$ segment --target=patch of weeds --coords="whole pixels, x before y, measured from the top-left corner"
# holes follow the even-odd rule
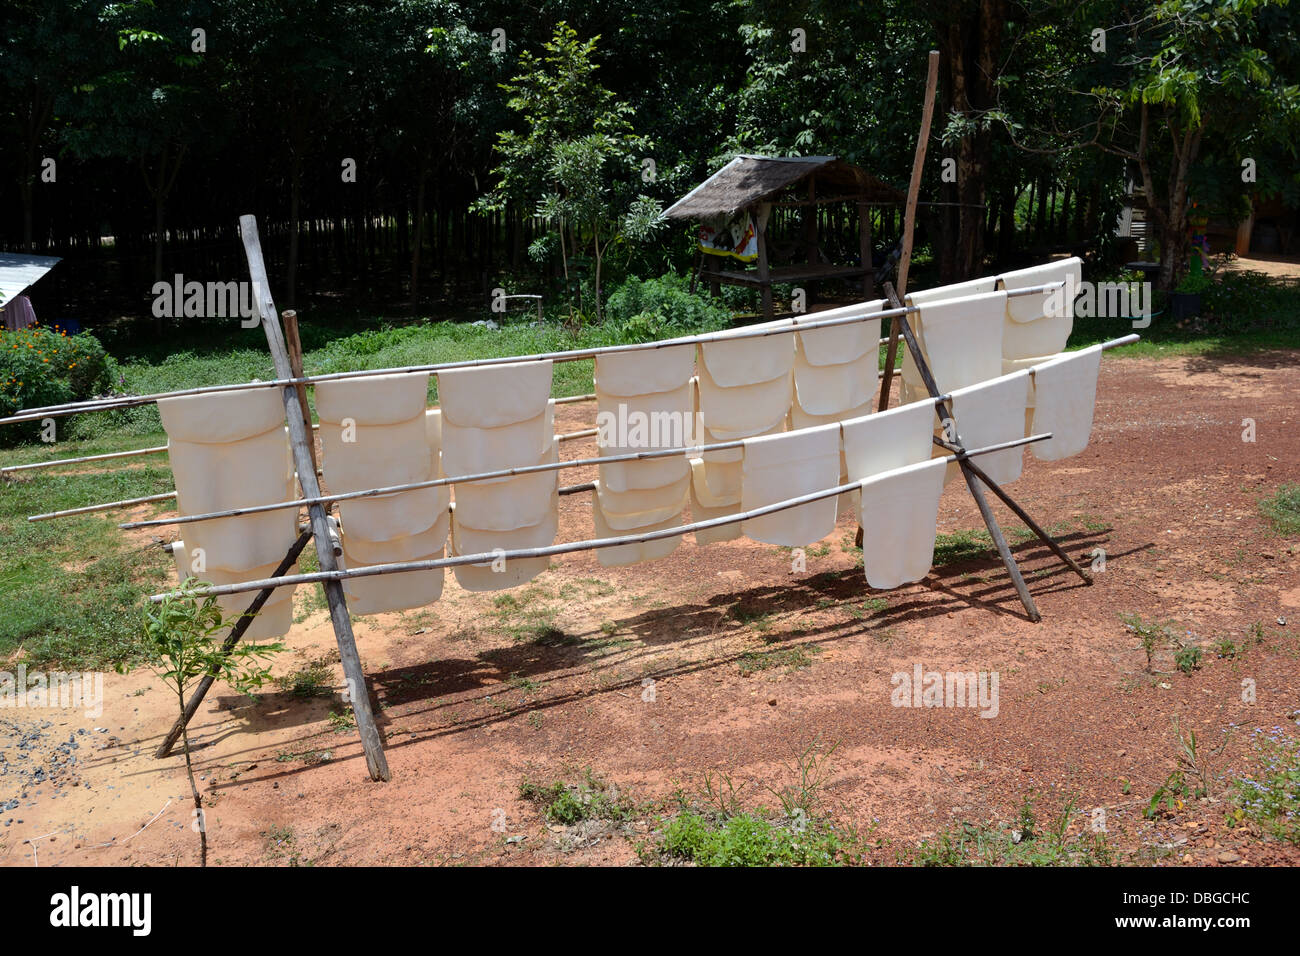
[[[1072,834],[1069,826],[1076,813],[1075,800],[1069,800],[1047,828],[1040,831],[1031,795],[1025,795],[1013,824],[999,823],[977,824],[962,822],[921,843],[911,854],[900,854],[900,862],[908,862],[916,866],[964,866],[983,865],[1044,867],[1051,866],[1108,866],[1114,864],[1114,853],[1103,834],[1090,832]]]
[[[823,749],[816,740],[796,756],[794,763],[785,768],[795,776],[794,782],[779,789],[768,788],[782,804],[779,812],[766,809],[743,810],[730,777],[723,774],[716,785],[711,774],[704,777],[709,807],[693,807],[684,795],[678,795],[682,810],[662,827],[656,849],[660,861],[684,861],[703,866],[832,866],[861,862],[865,843],[856,831],[836,825],[822,809],[820,792],[831,775],[828,762],[837,745]]]
[[[659,850],[666,856],[710,867],[821,866],[842,864],[849,850],[840,835],[829,826],[800,830],[774,823],[754,813],[741,813],[718,821],[688,809],[682,811],[665,826],[660,837]]]
[[[1262,515],[1268,520],[1273,531],[1287,537],[1300,536],[1300,483],[1290,483],[1281,485],[1275,494],[1258,502],[1258,507]]]
[[[404,632],[408,635],[413,636],[429,630],[438,623],[438,616],[427,608],[412,614],[403,614],[401,619]]]
[[[618,630],[618,625],[611,621],[601,622],[600,629],[605,636],[610,637],[614,636]]]
[[[308,766],[315,766],[332,760],[332,750],[309,750],[301,752],[279,751],[276,756],[276,761],[282,763],[301,762]]]
[[[309,660],[297,670],[274,679],[275,686],[282,692],[303,699],[326,696],[332,693],[333,673],[332,667],[333,661],[328,655]]]
[[[1122,613],[1120,617],[1126,628],[1137,636],[1146,658],[1146,671],[1151,672],[1154,655],[1157,650],[1175,642],[1172,622],[1163,622],[1145,621],[1140,615],[1133,613]]]
[[[792,647],[765,651],[748,651],[740,655],[738,662],[740,674],[744,676],[782,666],[787,670],[796,670],[810,667],[816,655],[821,653],[823,649],[816,644],[803,644]]]
[[[731,618],[741,624],[746,625],[761,621],[765,618],[769,616],[766,612],[745,605],[741,603],[732,606],[728,613]]]
[[[1193,730],[1184,735],[1176,717],[1173,721],[1173,729],[1178,742],[1175,768],[1155,791],[1143,812],[1144,816],[1149,819],[1175,814],[1185,808],[1187,800],[1204,798],[1210,795],[1218,776],[1213,763],[1227,745],[1227,736],[1217,749],[1207,750],[1201,746]]]
[[[993,541],[986,530],[962,530],[947,534],[936,535],[934,550],[933,566],[937,567],[969,561],[983,556],[994,551]]]
[[[1229,637],[1223,637],[1215,642],[1215,651],[1218,658],[1231,660],[1237,658],[1242,652],[1242,648],[1238,645]]]
[[[1254,771],[1251,775],[1235,778],[1231,785],[1232,810],[1226,815],[1229,826],[1240,826],[1249,820],[1276,838],[1295,844],[1300,844],[1300,738],[1287,733],[1278,726],[1267,731],[1257,727],[1252,733]]]
[[[355,715],[350,709],[337,712],[332,711],[328,714],[327,721],[332,731],[336,733],[343,733],[351,731],[355,728]]]
[[[1189,642],[1180,645],[1175,652],[1174,656],[1175,664],[1184,674],[1189,675],[1195,670],[1199,669],[1203,653],[1199,647]]]
[[[540,685],[528,678],[520,674],[514,673],[508,678],[507,682],[510,686],[518,688],[525,691],[530,691],[538,689]]]
[[[548,784],[540,784],[526,779],[520,783],[519,798],[533,803],[546,821],[566,826],[571,826],[589,820],[603,820],[613,822],[623,822],[635,815],[635,807],[629,799],[619,793],[616,787],[597,776],[590,768],[586,768],[577,784],[556,780]]]

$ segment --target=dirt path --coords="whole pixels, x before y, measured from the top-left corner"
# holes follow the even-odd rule
[[[1244,768],[1251,727],[1294,726],[1300,701],[1300,543],[1271,535],[1255,509],[1257,499],[1300,475],[1300,391],[1295,354],[1270,354],[1216,366],[1200,358],[1104,362],[1092,444],[1075,459],[1046,464],[1030,457],[1013,493],[1076,554],[1089,561],[1104,548],[1107,568],[1086,588],[1031,540],[1014,544],[1045,621],[1028,624],[1000,562],[986,554],[943,564],[918,586],[871,593],[855,568],[851,516],[793,572],[790,553],[745,540],[698,549],[690,541],[656,564],[603,570],[592,553],[567,557],[527,587],[498,595],[468,595],[449,576],[443,601],[425,611],[358,619],[358,642],[385,733],[394,781],[369,783],[354,733],[329,718],[347,709],[335,695],[307,699],[274,690],[254,704],[227,691],[214,693],[194,721],[214,859],[225,865],[280,863],[634,863],[636,839],[622,834],[566,843],[517,793],[522,777],[547,781],[588,766],[643,803],[700,790],[705,772],[728,772],[748,803],[775,803],[763,789],[786,779],[784,765],[816,738],[839,742],[827,797],[842,819],[876,827],[880,861],[959,820],[1008,820],[1028,793],[1048,812],[1075,796],[1082,828],[1092,807],[1108,806],[1109,840],[1130,859],[1213,865],[1228,850],[1250,863],[1300,862],[1300,852],[1223,827],[1222,804],[1195,805],[1170,820],[1145,821],[1139,809],[1175,766],[1174,717],[1212,748],[1234,726],[1219,766]],[[31,866],[34,836],[40,864],[189,864],[198,858],[180,757],[156,762],[149,754],[170,722],[172,704],[150,674],[106,675],[104,714],[0,710],[0,863]],[[892,674],[922,669],[999,672],[999,714],[987,720],[971,709],[891,707]],[[1120,612],[1173,621],[1205,647],[1205,665],[1188,677],[1162,652],[1152,678]],[[331,654],[333,641],[322,607],[300,591],[300,615],[282,671]],[[951,484],[940,506],[941,533],[981,527],[970,497]],[[588,500],[562,499],[561,539],[591,535]],[[1224,636],[1243,644],[1257,622],[1264,638],[1236,660],[1217,659],[1211,644]],[[561,408],[557,432],[586,427],[589,406]],[[565,458],[593,453],[590,441],[566,445]],[[1246,677],[1257,682],[1257,703],[1241,700]],[[1256,421],[1257,441],[1241,441],[1245,418]],[[566,471],[565,483],[593,477]]]

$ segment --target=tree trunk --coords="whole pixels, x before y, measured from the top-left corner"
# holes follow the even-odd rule
[[[411,253],[410,302],[413,313],[418,307],[420,261],[424,232],[424,210],[426,194],[427,160],[422,156],[419,167],[415,214],[415,225]]]

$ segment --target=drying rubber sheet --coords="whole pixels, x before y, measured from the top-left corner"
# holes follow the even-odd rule
[[[196,546],[183,540],[178,540],[173,543],[173,556],[179,579],[182,583],[189,577],[220,586],[273,577],[289,546],[287,543],[278,558],[265,564],[241,570],[231,570],[205,566],[201,569],[194,566],[197,559],[206,555],[195,555]],[[271,639],[282,636],[288,632],[293,622],[293,607],[292,598],[297,585],[287,585],[275,589],[244,635],[244,640],[255,641]],[[256,596],[257,591],[217,596],[216,601],[227,624],[232,626],[237,618],[245,612]],[[290,575],[300,573],[296,563],[285,573]]]
[[[540,456],[549,450],[554,440],[554,403],[548,401],[543,403],[542,411],[533,419],[503,426],[488,428],[470,427],[454,424],[443,409],[441,425],[442,439],[441,457],[444,472],[452,478],[536,464]]]
[[[1003,291],[938,301],[920,305],[923,352],[940,394],[998,377],[1001,373],[1003,324],[1005,320],[1006,296]],[[919,370],[915,370],[917,378],[911,379],[912,384],[920,384]]]
[[[544,547],[553,544],[558,530],[558,492],[545,519],[537,525],[506,531],[484,531],[460,524],[453,509],[451,539],[451,554],[456,555],[484,554]],[[550,557],[508,558],[497,555],[477,564],[458,566],[453,569],[458,583],[466,591],[493,591],[517,586],[527,582],[549,567]]]
[[[551,392],[552,363],[549,359],[438,371],[438,396],[444,422],[461,428],[494,429],[536,419],[545,409]]]
[[[1066,355],[1035,367],[1032,371],[1035,399],[1030,427],[1033,433],[1052,433],[1053,438],[1029,445],[1036,459],[1054,461],[1077,454],[1087,447],[1093,423],[1097,382],[1102,350],[1099,345]]]
[[[559,471],[544,471],[511,477],[455,484],[456,510],[459,522],[463,525],[485,531],[511,531],[540,524],[547,519],[558,487]],[[558,443],[553,441],[550,448],[533,465],[558,462]]]
[[[773,379],[743,386],[723,387],[715,382],[707,368],[700,365],[698,379],[699,409],[703,425],[717,441],[726,441],[753,436],[778,427],[784,422],[793,400],[793,351],[791,367]]]
[[[682,535],[675,535],[653,541],[633,543],[598,549],[594,552],[601,567],[622,566],[660,559],[670,554],[680,545]],[[609,538],[625,536],[631,534],[655,532],[681,526],[680,515],[651,526],[639,529],[635,532],[620,531],[608,526],[599,507],[592,509],[595,538]]]
[[[712,507],[701,502],[700,489],[707,489],[705,474],[705,464],[703,459],[691,459],[692,477],[690,499],[691,522],[696,522],[733,515],[741,510],[739,494],[731,503],[713,502]],[[709,529],[698,530],[693,533],[697,546],[723,542],[742,537],[741,522],[735,522]]]
[[[346,419],[364,425],[393,425],[408,421],[426,412],[429,376],[426,372],[362,377],[321,382],[315,386],[316,410],[321,422],[343,423]]]
[[[645,489],[616,492],[609,489],[598,479],[592,505],[601,511],[607,526],[619,531],[631,531],[658,524],[681,514],[686,502],[692,477],[689,471],[681,479],[669,485],[654,489]]]
[[[323,453],[322,469],[326,485],[332,493],[347,493],[428,480],[432,477],[435,465],[435,453],[428,443],[426,416],[422,412],[403,422],[388,425],[344,424],[321,421],[319,432]]]
[[[794,367],[794,405],[800,409],[801,413],[820,416],[838,415],[870,403],[875,394],[878,381],[878,359],[874,351],[847,363],[828,365],[813,365],[808,362],[801,349],[796,355]]]
[[[1018,359],[1057,353],[1065,348],[1073,323],[1073,295],[1078,290],[1081,278],[1081,260],[1076,257],[1004,274],[999,277],[1006,289],[1011,290],[1062,282],[1066,283],[1063,289],[1058,289],[1039,294],[1009,297],[1007,301],[1002,347],[1004,359]]]
[[[937,420],[931,402],[901,406],[859,418],[847,419],[841,425],[846,474],[851,481],[860,481],[881,473],[925,461],[931,457],[933,431]]]
[[[1021,372],[951,392],[951,409],[954,418],[958,443],[968,450],[1017,439],[1023,437],[1029,371]],[[1001,485],[1016,481],[1023,469],[1024,447],[1020,446],[977,456],[971,460],[995,482]]]
[[[719,340],[700,344],[700,371],[707,370],[710,378],[719,388],[733,388],[768,382],[791,371],[794,354],[794,331],[728,340],[728,335],[765,329],[794,329],[794,324],[789,318],[723,332]]]
[[[157,404],[164,429],[171,439],[200,443],[226,444],[263,434],[277,426],[284,427],[286,423],[282,388],[270,387],[231,392],[160,399]]]
[[[878,356],[882,320],[878,317],[846,324],[797,332],[796,345],[807,363],[814,366],[838,365],[855,361],[867,355]],[[800,315],[794,319],[796,329],[810,323],[880,313],[884,307],[885,300],[880,299],[836,309]],[[878,362],[872,361],[873,368],[878,367]]]
[[[832,488],[840,483],[840,426],[829,425],[817,428],[746,440],[743,467],[742,510],[749,511],[803,495]],[[742,533],[749,538],[775,545],[798,547],[819,541],[835,528],[836,501],[834,496],[742,522]]]
[[[594,379],[597,392],[609,396],[636,396],[675,391],[688,383],[692,375],[696,349],[692,343],[621,353],[609,353],[598,355],[595,360]]]
[[[942,459],[936,459],[879,474],[862,482],[860,494],[863,509],[871,515],[870,532],[862,547],[865,576],[870,587],[888,589],[919,581],[927,575],[932,565],[938,507],[944,484],[945,464]]]

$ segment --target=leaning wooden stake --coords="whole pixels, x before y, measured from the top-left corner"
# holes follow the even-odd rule
[[[297,314],[295,310],[286,310],[281,315],[291,371],[294,378],[301,379],[304,375],[303,356]],[[304,422],[309,432],[308,447],[311,453],[314,469],[319,471],[319,464],[316,457],[314,438],[310,436],[312,425],[306,388],[305,384],[299,383],[296,388]]]
[[[371,778],[377,781],[391,779],[379,731],[374,719],[342,585],[338,580],[328,580],[323,583],[348,688],[348,695],[352,706]],[[270,291],[255,218],[252,214],[240,217],[240,229],[262,324],[273,357],[277,378],[294,379],[288,353]],[[300,484],[305,498],[319,498],[320,490],[310,448],[311,432],[306,428],[296,386],[290,385],[282,388],[288,427]],[[308,510],[321,571],[334,571],[339,569],[331,542],[326,507],[320,504],[311,504]]]
[[[215,674],[209,674],[203,678],[185,706],[183,713],[177,720],[154,754],[155,758],[164,758],[170,755],[173,747],[196,712],[215,680]],[[235,646],[241,639],[273,593],[274,588],[265,588],[258,593],[242,616],[237,621],[223,643],[222,650],[223,656],[228,656]],[[274,576],[278,577],[287,574],[311,538],[311,531],[303,531],[277,568]]]
[[[940,55],[936,49],[929,52],[927,78],[921,126],[916,147],[906,203],[900,256],[897,279],[897,300],[906,295],[920,182],[923,170],[932,120],[936,90]],[[893,370],[900,333],[899,317],[891,319],[889,339],[886,349],[885,371]],[[883,411],[888,407],[892,377],[886,374],[881,389],[878,410]]]
[[[978,480],[965,459],[959,459],[959,464],[970,492],[975,501],[992,539],[1031,621],[1040,622],[1041,616],[987,501]],[[899,319],[900,330],[906,342],[916,367],[932,397],[939,399],[941,394],[905,315]],[[947,399],[936,402],[936,410],[941,421],[954,419]],[[883,285],[887,295],[894,304],[899,305],[899,295],[891,284],[887,282]]]

